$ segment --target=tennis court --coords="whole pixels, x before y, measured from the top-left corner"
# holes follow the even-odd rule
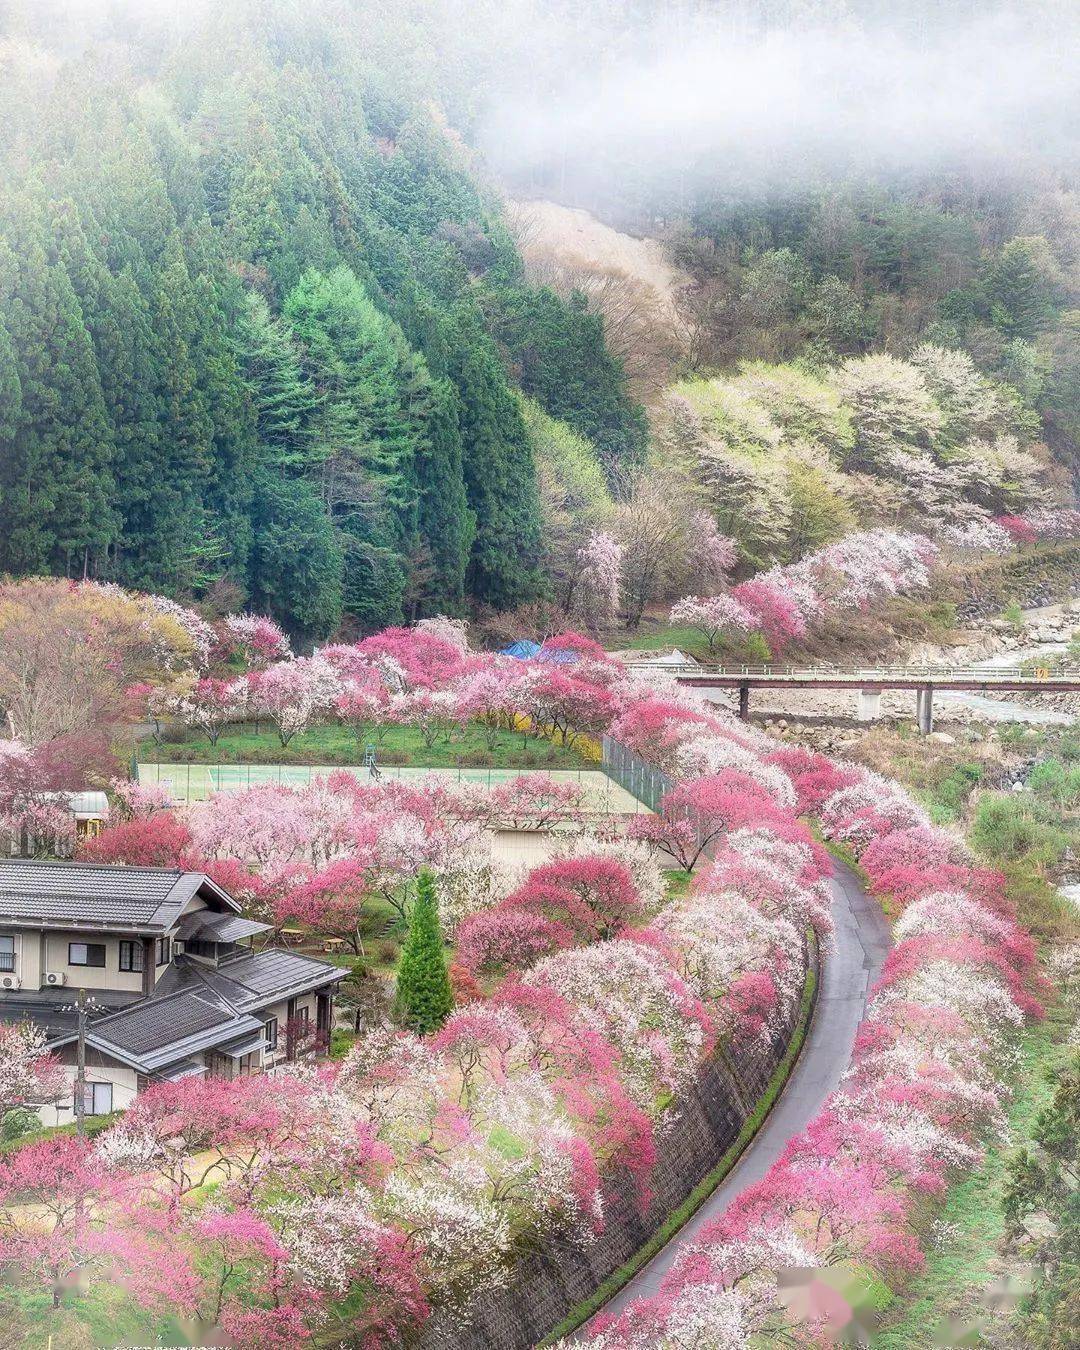
[[[235,791],[262,785],[303,786],[337,772],[352,772],[362,782],[370,781],[368,771],[362,766],[344,769],[340,766],[233,764],[140,763],[137,769],[140,785],[165,785],[176,805],[184,805],[205,800],[213,793]],[[610,814],[626,815],[646,810],[634,796],[598,769],[548,771],[487,768],[424,768],[380,766],[381,781],[397,779],[414,782],[434,777],[453,782],[477,784],[489,788],[516,778],[541,773],[559,782],[575,781],[585,790],[585,810]]]

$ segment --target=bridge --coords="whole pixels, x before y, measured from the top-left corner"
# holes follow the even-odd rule
[[[871,721],[880,715],[880,695],[887,690],[911,690],[917,694],[917,716],[920,729],[925,735],[933,729],[933,696],[936,691],[1055,693],[1080,693],[1080,666],[1055,670],[1045,667],[994,668],[935,666],[870,667],[852,670],[765,666],[730,666],[688,663],[684,665],[665,665],[637,662],[628,664],[628,670],[670,674],[686,687],[739,690],[739,716],[747,721],[750,714],[750,691],[755,688],[834,690],[847,688],[858,694],[858,720]]]

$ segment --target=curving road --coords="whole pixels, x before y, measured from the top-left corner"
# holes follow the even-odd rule
[[[603,1308],[604,1313],[621,1312],[632,1300],[657,1294],[661,1281],[687,1243],[691,1243],[702,1228],[720,1215],[741,1191],[764,1176],[789,1141],[809,1123],[838,1084],[849,1063],[857,1029],[864,1015],[868,989],[877,977],[890,946],[889,927],[879,906],[865,894],[854,871],[834,860],[835,875],[832,881],[835,948],[827,954],[813,1022],[798,1062],[783,1093],[761,1129],[726,1179],[670,1242]]]

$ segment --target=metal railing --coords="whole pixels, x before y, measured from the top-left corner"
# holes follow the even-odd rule
[[[669,673],[679,677],[710,677],[760,679],[837,680],[928,680],[969,680],[1014,682],[1018,680],[1036,681],[1040,683],[1073,682],[1080,680],[1080,666],[1066,666],[1055,670],[1042,666],[993,667],[933,665],[888,666],[852,668],[761,665],[728,665],[697,663],[658,666],[643,662],[627,663],[628,670]]]

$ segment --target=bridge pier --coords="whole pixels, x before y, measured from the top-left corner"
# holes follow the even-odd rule
[[[881,717],[881,692],[877,691],[858,689],[857,718],[860,723],[876,721]]]
[[[930,734],[933,730],[933,688],[930,684],[918,689],[917,696],[917,719],[920,732],[924,735]]]
[[[748,684],[741,684],[739,687],[739,708],[738,715],[741,720],[745,721],[749,721],[750,717],[750,688]]]

